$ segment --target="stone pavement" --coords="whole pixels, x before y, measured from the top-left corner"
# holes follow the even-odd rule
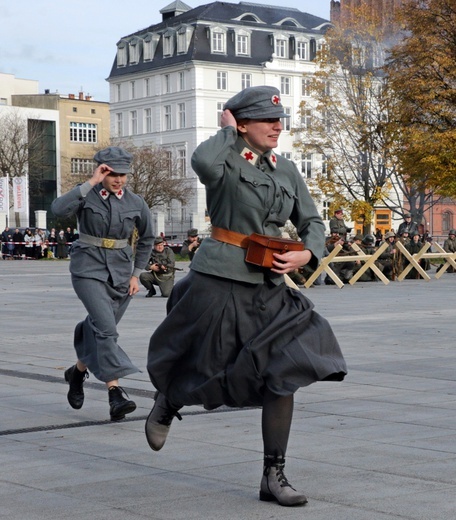
[[[454,520],[456,516],[456,352],[454,338],[456,274],[445,274],[440,280],[395,282],[385,286],[380,283],[358,283],[340,290],[333,286],[319,286],[304,291],[333,325],[347,360],[349,374],[344,383],[319,383],[300,390],[295,397],[295,412],[287,462],[287,477],[310,497],[306,507],[286,508],[257,500],[262,464],[260,409],[205,411],[198,407],[183,409],[183,422],[174,421],[167,444],[158,454],[150,451],[143,433],[144,421],[152,405],[152,388],[144,370],[149,336],[165,315],[165,298],[144,299],[144,287],[134,299],[120,325],[120,343],[143,372],[121,381],[139,408],[122,423],[110,423],[106,390],[93,376],[86,382],[86,402],[79,412],[68,407],[63,370],[74,362],[72,339],[74,324],[86,314],[71,287],[67,261],[0,261],[0,469],[0,518],[10,520],[66,520],[215,519],[408,520]]]

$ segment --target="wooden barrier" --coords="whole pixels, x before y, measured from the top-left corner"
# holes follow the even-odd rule
[[[352,249],[358,254],[352,255],[337,256],[343,245],[337,244],[328,256],[323,257],[319,265],[315,271],[308,279],[304,285],[305,288],[309,288],[321,274],[326,273],[334,282],[338,288],[343,288],[345,284],[340,279],[330,266],[331,263],[359,261],[365,262],[349,281],[352,286],[362,275],[369,267],[386,286],[391,281],[385,276],[375,263],[381,255],[388,248],[388,243],[384,242],[376,251],[374,255],[366,255],[356,244],[352,244]],[[444,258],[445,262],[440,270],[434,276],[438,280],[451,265],[456,270],[456,253],[448,253],[437,243],[432,244],[438,251],[434,253],[426,253],[432,245],[427,242],[418,253],[412,255],[401,242],[397,241],[395,245],[409,262],[409,263],[396,279],[402,282],[412,268],[416,269],[420,275],[425,281],[429,281],[431,278],[421,266],[418,260],[425,259],[431,259]]]

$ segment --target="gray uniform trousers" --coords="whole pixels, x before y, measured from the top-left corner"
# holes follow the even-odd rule
[[[76,325],[74,336],[74,345],[78,359],[84,363],[97,379],[106,382],[121,378],[129,374],[141,371],[131,363],[131,360],[117,343],[118,335],[116,325],[121,319],[131,301],[131,297],[128,293],[129,285],[114,287],[108,282],[87,278],[83,278],[72,275],[72,282],[74,290],[88,312],[86,319]]]

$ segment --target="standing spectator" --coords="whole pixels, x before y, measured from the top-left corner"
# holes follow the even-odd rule
[[[175,255],[171,248],[165,245],[164,239],[160,236],[155,239],[154,245],[148,265],[146,268],[147,272],[141,273],[139,280],[148,290],[146,297],[149,298],[156,294],[155,286],[159,286],[162,297],[169,297],[174,286],[175,270]]]
[[[343,211],[342,209],[338,209],[334,212],[334,216],[330,220],[329,225],[331,234],[336,233],[345,240],[347,239],[347,234],[351,232],[352,228],[347,226],[344,221]]]
[[[74,235],[72,230],[71,227],[67,227],[66,232],[65,230],[65,235],[67,246],[67,255],[68,257],[71,253],[72,245],[74,241]]]
[[[285,507],[306,504],[307,498],[291,486],[283,472],[293,412],[293,397],[298,388],[322,380],[343,380],[347,368],[338,344],[328,323],[312,309],[313,305],[301,292],[287,287],[283,275],[309,263],[316,268],[324,247],[324,226],[303,179],[292,162],[274,153],[282,128],[281,118],[289,117],[280,102],[280,91],[273,86],[247,87],[226,103],[221,118],[221,129],[212,137],[198,146],[192,156],[192,167],[205,187],[208,210],[212,225],[211,238],[205,238],[192,261],[189,274],[177,282],[168,301],[168,315],[151,337],[147,367],[154,387],[158,389],[154,406],[146,422],[146,437],[151,448],[157,452],[163,447],[172,421],[182,406],[202,404],[208,410],[224,405],[235,407],[261,406],[264,462],[259,498],[264,501],[277,501]],[[306,250],[275,253],[272,267],[262,267],[246,262],[246,251],[251,233],[267,234],[276,238],[281,236],[281,229],[290,217]]]
[[[34,258],[34,236],[29,228],[28,227],[25,231],[24,238],[25,247],[24,247],[26,259],[30,259]]]
[[[13,241],[15,242],[15,254],[17,257],[21,257],[24,253],[24,233],[20,232],[19,228],[16,228],[14,233],[12,237],[13,237]]]
[[[70,265],[73,288],[88,312],[86,319],[76,325],[74,340],[77,362],[65,371],[65,379],[69,385],[67,397],[71,407],[81,409],[84,399],[83,381],[88,377],[88,369],[107,386],[111,421],[118,421],[136,409],[136,404],[128,398],[119,384],[119,378],[139,371],[119,345],[117,327],[132,298],[139,290],[138,278],[148,261],[153,241],[152,225],[150,211],[144,199],[130,191],[126,186],[132,160],[132,155],[120,147],[109,147],[96,153],[94,157],[97,167],[89,180],[53,201],[52,210],[56,216],[67,218],[77,217],[80,231],[79,240],[73,244]],[[134,257],[129,241],[136,229],[138,238]]]
[[[188,256],[191,262],[193,258],[201,243],[201,241],[198,236],[198,231],[196,228],[192,228],[187,231],[187,239],[183,243],[180,253],[181,256],[184,257]]]
[[[40,229],[36,227],[33,237],[33,258],[38,259],[42,258],[43,252],[42,248],[43,242],[43,237]]]
[[[57,241],[56,254],[56,258],[61,259],[66,259],[68,255],[66,243],[66,239],[65,234],[63,230],[60,230],[56,240]]]
[[[10,233],[10,228],[7,226],[6,226],[1,235],[2,250],[2,254],[7,255],[8,253],[8,249],[7,244],[8,240],[8,236]]]
[[[410,238],[416,233],[418,232],[418,225],[414,222],[412,221],[412,217],[411,213],[405,213],[404,216],[404,221],[399,225],[398,229],[397,234],[399,237],[403,237],[404,233],[408,233],[407,237]]]
[[[53,257],[56,257],[57,239],[57,234],[55,228],[52,228],[49,233],[49,236],[47,237],[48,243],[48,247],[51,252]]]

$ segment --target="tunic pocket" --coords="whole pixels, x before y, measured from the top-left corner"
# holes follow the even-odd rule
[[[237,202],[241,203],[253,208],[264,209],[269,200],[272,188],[272,181],[266,178],[263,178],[241,171],[239,177],[239,181],[236,192],[236,198]]]

